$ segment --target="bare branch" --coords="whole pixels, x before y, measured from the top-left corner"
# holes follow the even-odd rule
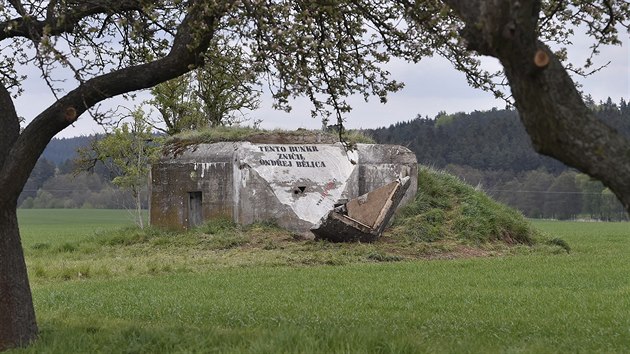
[[[0,41],[8,38],[19,37],[27,38],[37,42],[45,33],[49,35],[59,35],[63,33],[72,32],[78,20],[91,16],[108,13],[134,10],[138,11],[142,10],[142,6],[141,1],[133,0],[106,0],[108,1],[90,2],[86,2],[79,6],[70,7],[68,11],[62,14],[54,15],[54,9],[49,6],[46,19],[40,20],[32,18],[25,14],[20,17],[8,21],[0,22]]]
[[[23,17],[27,17],[28,15],[21,2],[22,1],[16,0],[8,0],[9,4],[16,10],[19,15]]]
[[[6,191],[8,198],[17,198],[22,188],[7,188],[13,180],[26,182],[29,173],[51,138],[74,122],[78,116],[99,102],[111,97],[128,92],[150,87],[183,74],[203,61],[202,55],[207,48],[214,33],[214,25],[221,13],[200,9],[197,3],[194,3],[179,27],[170,52],[167,56],[148,63],[125,68],[90,79],[60,99],[39,115],[29,124],[15,142],[7,155],[7,162],[0,170],[0,190]],[[198,30],[200,23],[206,24],[207,28],[204,32]]]

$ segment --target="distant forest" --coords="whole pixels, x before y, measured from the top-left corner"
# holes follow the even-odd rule
[[[419,163],[448,171],[472,185],[482,189],[499,201],[519,209],[528,217],[564,219],[586,218],[604,220],[627,220],[627,216],[613,194],[601,184],[553,159],[536,154],[515,110],[494,110],[452,114],[440,113],[435,118],[419,117],[410,121],[393,124],[389,127],[364,131],[379,143],[404,145],[416,153]],[[23,192],[19,202],[22,208],[124,208],[132,205],[131,198],[110,183],[114,176],[101,164],[89,173],[77,173],[73,162],[78,148],[87,146],[94,136],[84,136],[75,138],[53,139],[38,162]],[[609,99],[598,104],[587,100],[600,119],[630,138],[630,106],[623,98],[618,104]]]
[[[74,161],[77,157],[77,150],[88,146],[96,136],[81,136],[72,138],[53,139],[42,154],[31,174],[18,201],[21,208],[98,208],[107,209],[130,208],[134,205],[131,197],[125,192],[119,189],[110,182],[115,176],[103,164],[97,164],[91,172],[83,172],[77,171]]]
[[[626,220],[627,216],[613,194],[601,184],[551,158],[536,153],[524,128],[521,123],[515,110],[494,110],[452,114],[440,113],[435,118],[419,117],[413,120],[394,124],[388,127],[366,131],[379,143],[403,145],[415,152],[419,163],[446,170],[472,185],[482,189],[499,201],[519,209],[528,217],[564,219],[587,218],[611,220]],[[623,98],[618,104],[609,99],[596,105],[592,100],[587,100],[591,108],[600,119],[630,138],[630,106]]]

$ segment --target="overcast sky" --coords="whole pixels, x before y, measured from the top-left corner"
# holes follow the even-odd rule
[[[463,74],[453,69],[448,62],[440,58],[427,58],[417,64],[410,64],[400,61],[393,61],[387,68],[392,74],[393,79],[405,82],[405,89],[396,93],[390,94],[388,103],[384,105],[375,98],[366,103],[359,97],[350,98],[353,109],[346,117],[347,128],[373,128],[387,126],[395,122],[411,120],[418,115],[433,117],[440,111],[451,113],[506,107],[504,102],[494,99],[492,94],[468,87]],[[617,103],[621,98],[630,99],[630,42],[627,38],[627,34],[621,34],[626,37],[624,46],[605,47],[596,61],[601,64],[612,61],[608,67],[588,78],[573,78],[583,85],[582,90],[592,95],[596,102],[610,97]],[[264,99],[259,110],[249,113],[250,119],[262,119],[261,127],[268,129],[280,128],[285,129],[295,129],[299,128],[316,129],[321,127],[321,121],[310,117],[310,103],[303,98],[293,102],[294,109],[289,113],[273,110],[269,99]],[[16,102],[17,113],[30,120],[55,100],[47,89],[29,80],[25,84],[25,92]],[[88,115],[84,114],[75,125],[64,130],[56,137],[69,137],[102,132],[102,128],[95,124]],[[576,46],[569,51],[570,59],[577,63],[583,63],[586,55],[587,44],[576,42]],[[493,58],[483,59],[487,69],[494,70],[500,66]],[[112,98],[107,104],[111,106],[121,104],[131,107],[134,103]]]

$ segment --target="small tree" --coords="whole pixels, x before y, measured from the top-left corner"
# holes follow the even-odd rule
[[[198,128],[200,120],[200,108],[194,93],[191,89],[193,82],[193,76],[189,73],[168,81],[153,87],[150,91],[153,96],[147,103],[155,107],[160,115],[158,120],[150,122],[153,127],[168,135],[173,135],[185,130]]]
[[[229,40],[223,36],[213,40],[211,47],[205,54],[205,64],[187,74],[155,86],[150,90],[153,98],[146,102],[156,108],[160,116],[157,121],[150,121],[153,127],[169,135],[173,135],[186,130],[192,130],[223,125],[230,125],[241,122],[245,116],[244,111],[253,111],[259,107],[261,91],[255,88],[258,84],[257,74],[242,48],[224,43]]]
[[[215,127],[222,125],[230,125],[241,122],[245,116],[244,110],[254,111],[261,104],[259,99],[261,92],[254,87],[258,85],[257,74],[248,59],[241,47],[231,47],[223,44],[221,47],[228,49],[223,51],[211,50],[207,52],[205,65],[193,72],[196,82],[194,92],[201,109],[202,118],[207,126]],[[230,40],[223,37],[223,41]]]
[[[116,185],[130,192],[135,202],[134,211],[136,221],[140,227],[144,227],[142,211],[142,192],[147,184],[147,178],[151,162],[158,158],[160,151],[160,145],[152,133],[152,129],[146,122],[145,112],[140,108],[136,108],[131,114],[131,121],[124,123],[102,138],[94,141],[89,149],[81,150],[78,166],[82,169],[92,166],[98,161],[102,162],[117,176],[111,181]]]

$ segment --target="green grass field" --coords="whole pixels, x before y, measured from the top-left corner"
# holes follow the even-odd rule
[[[37,243],[46,243],[57,244],[67,242],[73,242],[102,231],[110,230],[133,224],[133,216],[125,210],[74,209],[18,209],[18,215],[23,244],[26,249]]]
[[[589,223],[534,221],[534,225],[553,236],[561,237],[571,245],[571,254],[519,247],[519,252],[483,253],[489,257],[384,262],[366,261],[375,250],[366,245],[349,248],[312,244],[308,248],[280,249],[272,244],[253,254],[247,248],[238,250],[194,243],[190,235],[174,241],[165,236],[126,243],[106,232],[131,223],[124,212],[106,211],[21,211],[20,221],[41,335],[40,340],[27,349],[13,352],[89,353],[224,352],[278,353],[283,352],[325,353],[510,352],[626,352],[630,350],[630,223]],[[312,254],[344,262],[281,262],[283,251],[287,258],[312,260]],[[270,262],[229,262],[228,258],[247,259],[247,254],[266,257],[267,252],[274,255]],[[110,237],[99,244],[99,237]]]

